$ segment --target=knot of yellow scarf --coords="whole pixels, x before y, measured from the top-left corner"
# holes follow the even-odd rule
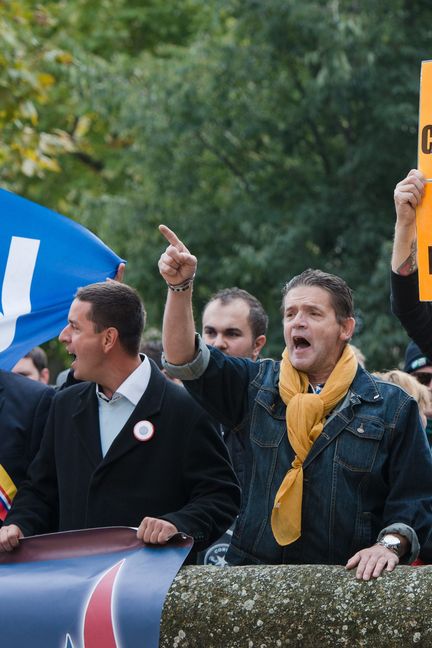
[[[327,416],[347,393],[357,370],[357,360],[351,347],[347,344],[340,358],[319,394],[308,393],[309,381],[306,374],[295,369],[289,359],[287,349],[283,352],[280,371],[279,390],[281,398],[287,406],[286,415],[287,430],[289,442],[296,455],[291,468],[287,473],[276,495],[271,520],[273,534],[279,545],[289,545],[301,536],[301,519],[303,488],[303,463],[315,441],[321,433]]]

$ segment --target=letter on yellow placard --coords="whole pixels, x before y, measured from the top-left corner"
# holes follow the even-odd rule
[[[420,91],[419,122],[418,155],[418,167],[424,174],[428,181],[425,188],[425,193],[421,204],[416,211],[419,281],[419,295],[421,301],[432,301],[432,190],[431,186],[432,180],[432,61],[423,61],[421,68]]]

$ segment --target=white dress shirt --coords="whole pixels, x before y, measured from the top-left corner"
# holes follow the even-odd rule
[[[144,356],[142,363],[134,370],[118,388],[110,400],[107,398],[98,385],[96,385],[96,391],[98,400],[100,435],[102,454],[104,458],[112,443],[122,429],[134,410],[136,406],[146,390],[150,379],[151,371],[151,367],[147,356]]]

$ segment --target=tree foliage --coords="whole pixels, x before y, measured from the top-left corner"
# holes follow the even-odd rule
[[[82,221],[130,261],[126,278],[144,294],[152,326],[159,326],[165,295],[155,264],[164,244],[156,229],[161,221],[174,228],[200,260],[196,285],[197,313],[213,290],[236,284],[259,296],[272,318],[268,352],[278,356],[282,347],[279,306],[282,283],[308,266],[341,274],[355,290],[360,331],[355,340],[363,349],[371,368],[391,367],[399,361],[406,337],[389,311],[389,255],[394,219],[392,200],[393,186],[415,164],[420,61],[429,57],[432,10],[427,2],[328,0],[324,2],[291,0],[189,0],[182,2],[107,0],[92,4],[79,0],[43,4],[44,21],[23,10],[20,29],[15,30],[27,73],[18,86],[11,81],[17,43],[11,45],[0,74],[9,97],[9,113],[3,115],[6,147],[2,152],[3,182]],[[25,140],[27,127],[34,129],[34,148],[50,159],[47,168],[41,162],[32,177],[25,174],[24,156],[13,147]],[[37,118],[26,108],[26,100],[35,107]],[[43,89],[28,81],[32,73]],[[25,111],[18,121],[15,110]],[[9,29],[15,25],[9,13]]]

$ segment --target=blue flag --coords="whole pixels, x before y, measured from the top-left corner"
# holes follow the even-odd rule
[[[158,648],[161,615],[164,601],[170,586],[193,544],[192,538],[177,533],[168,544],[161,546],[144,545],[136,538],[136,529],[121,527],[110,527],[35,536],[22,539],[18,548],[14,552],[0,554],[0,629],[2,646],[57,648]]]
[[[123,260],[111,251],[99,238],[77,223],[59,214],[4,190],[0,190],[1,235],[0,240],[0,284],[1,288],[0,321],[0,368],[8,370],[33,347],[57,336],[66,324],[68,312],[76,290],[82,286],[114,277],[118,266]]]

